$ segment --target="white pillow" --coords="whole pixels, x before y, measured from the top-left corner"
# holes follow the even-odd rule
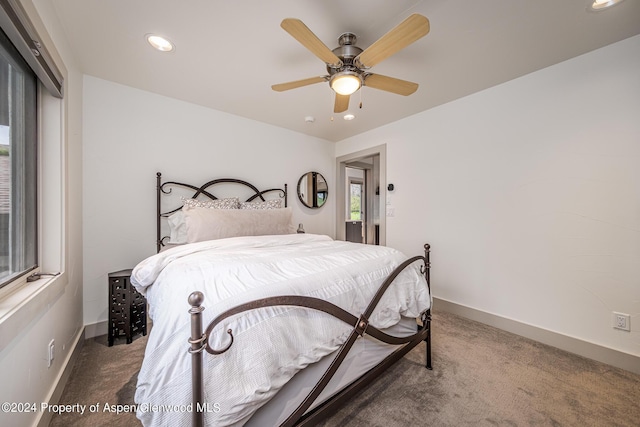
[[[292,222],[292,212],[291,208],[260,210],[243,209],[233,210],[212,209],[183,207],[187,234],[187,243],[241,236],[277,235],[286,234],[295,234],[295,229]]]
[[[170,215],[167,219],[170,230],[170,235],[169,244],[181,244],[186,243],[187,239],[187,232],[186,225],[184,221],[184,214],[182,210],[180,210]]]
[[[167,218],[170,231],[170,236],[168,244],[183,244],[187,242],[187,236],[186,225],[184,222],[184,216],[181,210],[174,213]],[[182,200],[183,206],[208,208],[211,209],[235,209],[239,208],[240,202],[237,197],[212,200],[208,200],[188,199],[183,197]]]

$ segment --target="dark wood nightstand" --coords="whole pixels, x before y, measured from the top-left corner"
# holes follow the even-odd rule
[[[127,344],[131,343],[133,335],[140,333],[145,336],[147,332],[147,304],[146,299],[130,284],[131,269],[108,273],[109,291],[109,300],[108,345],[112,346],[115,339],[125,334],[127,340]]]

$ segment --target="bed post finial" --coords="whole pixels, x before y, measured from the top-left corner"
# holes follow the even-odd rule
[[[191,316],[191,338],[188,342],[192,345],[189,350],[192,356],[192,379],[193,425],[199,427],[204,426],[204,414],[201,409],[203,401],[203,382],[202,367],[203,363],[202,356],[202,350],[207,346],[207,337],[202,332],[202,316],[204,297],[202,292],[196,291],[189,294],[188,301],[191,306],[189,312]]]
[[[195,309],[200,308],[202,304],[204,301],[204,296],[202,292],[196,291],[191,293],[188,299],[189,304],[191,305],[193,309]],[[201,308],[199,311],[201,312],[204,308]],[[192,312],[190,309],[190,313]]]

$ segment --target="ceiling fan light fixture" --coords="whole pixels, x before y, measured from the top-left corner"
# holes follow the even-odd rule
[[[331,88],[337,93],[341,95],[350,95],[357,91],[361,87],[362,83],[360,76],[356,72],[348,71],[344,71],[336,74],[331,77],[330,84]]]

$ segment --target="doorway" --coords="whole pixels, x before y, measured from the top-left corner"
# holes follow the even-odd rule
[[[386,192],[379,189],[385,189],[386,173],[386,146],[382,145],[337,158],[337,192],[336,239],[378,245],[386,245],[386,238],[385,215],[381,214],[386,203]]]

